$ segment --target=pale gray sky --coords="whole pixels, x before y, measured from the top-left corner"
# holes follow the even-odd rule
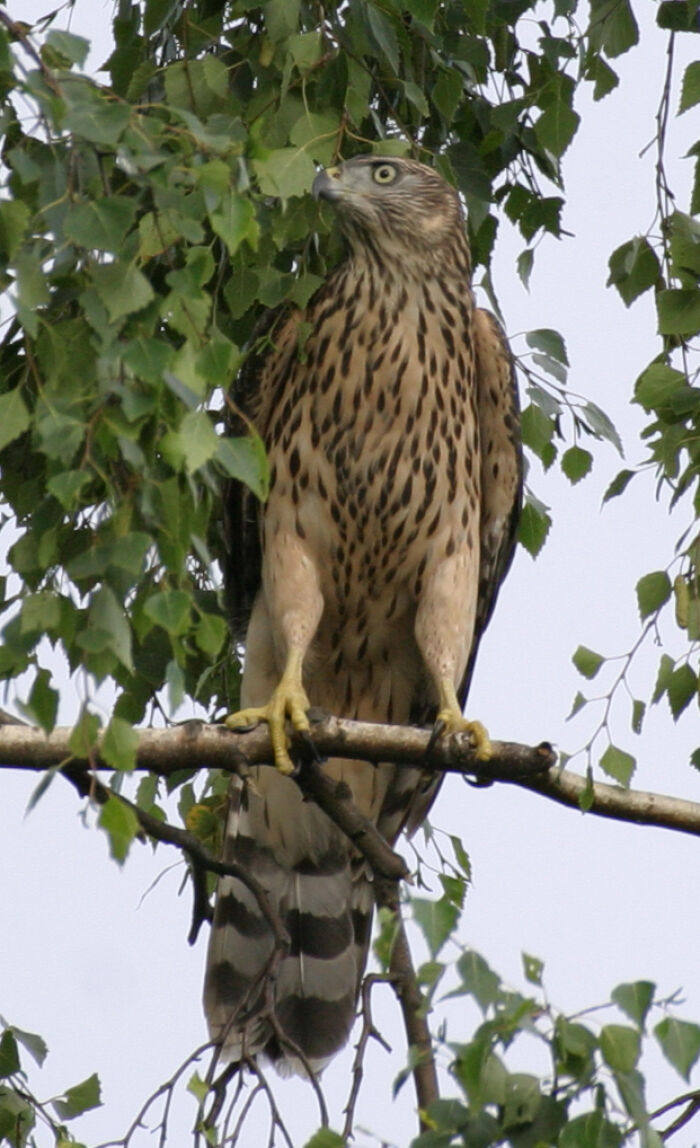
[[[104,835],[83,829],[74,793],[57,781],[32,815],[23,815],[34,780],[3,772],[4,818],[0,865],[3,874],[0,1011],[15,1025],[44,1034],[51,1052],[43,1072],[34,1076],[42,1098],[99,1072],[105,1105],[75,1128],[88,1145],[122,1134],[143,1101],[205,1037],[199,1000],[205,943],[187,948],[191,894],[176,897],[183,869],[169,873],[141,903],[155,877],[178,857],[174,851],[136,847],[123,872],[108,860]],[[678,1015],[700,1021],[696,896],[697,842],[671,833],[596,821],[503,785],[476,791],[449,777],[433,813],[434,824],[463,838],[475,871],[460,934],[515,986],[522,988],[521,950],[544,958],[547,993],[554,1004],[571,1011],[606,1000],[615,984],[641,978],[656,980],[660,997],[682,988],[686,1001]],[[579,642],[605,653],[624,653],[639,633],[633,585],[642,573],[665,566],[685,521],[653,503],[653,477],[637,478],[630,494],[600,509],[602,493],[621,464],[610,446],[599,445],[593,476],[573,489],[557,470],[545,476],[534,462],[530,482],[552,509],[555,529],[536,563],[520,550],[483,649],[468,709],[499,738],[535,743],[545,738],[571,751],[585,740],[593,719],[586,710],[571,724],[564,721],[581,681],[569,660]],[[628,407],[632,381],[657,351],[652,299],[648,294],[628,312],[606,283],[608,255],[617,245],[648,227],[654,214],[653,152],[637,157],[652,136],[665,63],[665,38],[653,26],[654,5],[640,4],[643,43],[619,63],[622,87],[599,105],[581,102],[582,125],[565,163],[568,201],[563,222],[574,238],[540,245],[529,295],[520,287],[513,260],[525,244],[503,224],[494,277],[510,335],[538,327],[554,327],[566,335],[572,367],[570,387],[600,403],[618,424],[630,464],[641,460],[640,411]],[[688,752],[699,741],[692,717],[675,727],[663,707],[649,714],[642,739],[633,739],[625,710],[615,721],[616,740],[640,758],[637,786],[700,799],[700,777],[687,766]],[[362,1123],[394,1144],[406,1145],[415,1131],[411,1085],[392,1104],[387,1086],[403,1063],[403,1040],[393,1001],[387,989],[377,999],[376,1019],[395,1047],[393,1057],[372,1046],[358,1112]],[[279,1103],[299,1146],[318,1124],[310,1091],[295,1081],[277,1083]],[[113,5],[77,0],[71,29],[106,46]],[[694,139],[691,123],[671,131],[667,158],[672,187],[687,188],[692,164],[679,158]],[[336,1059],[325,1077],[333,1127],[341,1128],[351,1051]],[[652,1105],[683,1091],[683,1082],[656,1056],[649,1078]],[[637,696],[648,697],[659,651],[649,650],[634,672]],[[450,1005],[451,1032],[464,1038],[474,1017],[462,1000]],[[14,0],[10,14],[30,22],[50,6],[44,0]],[[186,1099],[175,1109],[182,1129],[171,1143],[184,1143],[194,1109]],[[260,1114],[253,1130],[243,1144],[261,1143],[268,1123]],[[692,1126],[671,1142],[678,1148],[700,1141]]]

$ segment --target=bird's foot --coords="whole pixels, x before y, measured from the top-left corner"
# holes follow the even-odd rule
[[[445,707],[438,712],[435,725],[436,738],[454,733],[469,733],[477,760],[486,761],[491,758],[493,751],[487,730],[480,721],[466,719],[458,709]]]
[[[307,712],[310,707],[310,702],[303,688],[298,682],[287,680],[283,677],[266,706],[248,707],[230,715],[225,720],[225,724],[232,729],[239,730],[265,722],[268,726],[273,749],[275,767],[283,774],[288,775],[294,772],[295,767],[288,752],[288,740],[285,729],[286,720],[289,719],[294,729],[299,732],[308,732],[310,728]]]

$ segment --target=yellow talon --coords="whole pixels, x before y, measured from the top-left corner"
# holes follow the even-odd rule
[[[288,752],[289,743],[285,730],[285,724],[288,717],[296,731],[309,731],[310,725],[307,715],[310,703],[301,683],[301,657],[292,652],[279,684],[267,704],[259,707],[248,707],[230,715],[224,721],[230,729],[240,729],[264,722],[268,725],[273,751],[275,767],[283,774],[291,774],[295,768]]]
[[[443,735],[460,732],[469,733],[474,747],[477,760],[484,761],[491,759],[493,751],[487,730],[481,722],[467,719],[462,714],[453,684],[450,680],[444,680],[440,687],[440,695],[441,707],[437,715],[436,724],[441,726]]]

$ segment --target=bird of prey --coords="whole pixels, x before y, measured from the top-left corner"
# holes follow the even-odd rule
[[[261,506],[239,485],[232,485],[228,501],[230,548],[228,591],[239,634],[246,634],[240,713],[228,720],[235,726],[267,721],[274,749],[274,765],[257,767],[249,781],[233,781],[223,859],[237,861],[262,883],[291,941],[272,984],[266,977],[274,937],[246,884],[230,876],[220,879],[209,947],[204,999],[211,1034],[233,1062],[262,1052],[284,1071],[319,1071],[346,1041],[353,1023],[367,953],[372,909],[371,877],[347,839],[292,781],[285,722],[307,731],[310,705],[347,718],[392,723],[437,723],[441,732],[469,730],[481,757],[491,752],[485,729],[461,716],[478,645],[512,556],[522,489],[517,392],[510,350],[497,319],[473,304],[468,243],[458,194],[431,168],[404,158],[361,156],[318,174],[312,192],[334,208],[346,242],[346,255],[304,309],[271,318],[234,389],[234,400],[265,439],[271,473],[270,498]],[[357,805],[389,842],[422,824],[440,783],[420,770],[332,759],[324,770],[348,784]]]

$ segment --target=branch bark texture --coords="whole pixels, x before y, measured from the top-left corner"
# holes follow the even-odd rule
[[[466,775],[481,784],[496,782],[514,784],[580,811],[582,799],[590,798],[589,813],[611,819],[660,827],[700,836],[700,803],[649,792],[627,790],[600,782],[590,784],[576,773],[556,767],[556,754],[547,742],[534,747],[513,743],[493,741],[493,757],[487,762],[477,761],[468,736],[460,733],[439,741],[427,755],[432,731],[353,721],[315,714],[311,737],[318,754],[415,766]],[[244,733],[233,732],[222,726],[193,721],[163,729],[144,729],[140,735],[135,768],[165,776],[187,769],[216,768],[244,774],[249,766],[270,761],[271,749],[265,725]],[[5,723],[0,726],[0,767],[38,771],[70,763],[110,770],[97,748],[91,760],[74,757],[69,746],[70,728],[56,728],[49,736],[34,727]],[[302,784],[309,795],[323,804],[323,784],[327,780],[320,770],[314,770],[314,778]],[[370,835],[367,826],[356,824],[347,829],[361,847],[357,835]],[[327,800],[334,800],[329,787],[325,786]],[[397,875],[387,860],[391,876]],[[304,767],[301,777],[310,777]]]

